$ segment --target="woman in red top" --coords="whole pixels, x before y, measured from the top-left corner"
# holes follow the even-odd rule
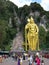
[[[37,55],[35,59],[37,63],[37,65],[40,65],[40,59]]]

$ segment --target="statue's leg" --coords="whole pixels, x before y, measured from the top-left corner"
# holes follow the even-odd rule
[[[33,37],[33,50],[37,50],[37,38],[38,40],[37,36],[37,35]]]
[[[37,34],[35,37],[35,48],[37,51]]]
[[[33,41],[33,50],[36,50],[36,42],[35,44],[36,41],[34,36]]]
[[[31,50],[35,50],[35,37],[31,36],[31,40],[30,38],[31,44]]]
[[[30,42],[30,47],[32,51],[33,49],[33,40],[31,35]]]
[[[33,36],[30,36],[30,49],[33,50],[34,50],[34,40]]]
[[[38,35],[36,35],[35,39],[36,37],[36,49],[39,50],[39,42]]]

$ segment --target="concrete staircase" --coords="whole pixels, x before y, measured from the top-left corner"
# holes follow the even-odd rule
[[[13,51],[19,48],[22,48],[23,40],[22,32],[18,32],[16,35],[16,37],[14,38],[11,50],[13,50]]]

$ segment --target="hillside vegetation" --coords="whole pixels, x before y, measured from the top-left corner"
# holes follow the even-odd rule
[[[31,3],[30,6],[26,5],[25,5],[22,7],[18,8],[18,6],[17,6],[8,0],[0,0],[0,50],[10,50],[12,43],[12,41],[18,32],[22,31],[23,33],[23,38],[24,36],[24,31],[25,29],[24,28],[27,22],[27,18],[31,16],[32,15],[35,21],[35,22],[39,27],[39,36],[40,48],[42,49],[46,49],[47,48],[48,50],[49,46],[49,11],[45,11],[41,6],[41,5],[35,2],[36,3]]]

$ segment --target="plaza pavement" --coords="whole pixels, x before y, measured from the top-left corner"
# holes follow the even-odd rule
[[[0,65],[17,65],[17,61],[10,57],[6,59],[5,58],[1,64],[0,62]],[[43,58],[43,59],[45,63],[45,65],[49,65],[49,59]],[[23,61],[22,65],[29,65],[27,60],[23,60]]]

